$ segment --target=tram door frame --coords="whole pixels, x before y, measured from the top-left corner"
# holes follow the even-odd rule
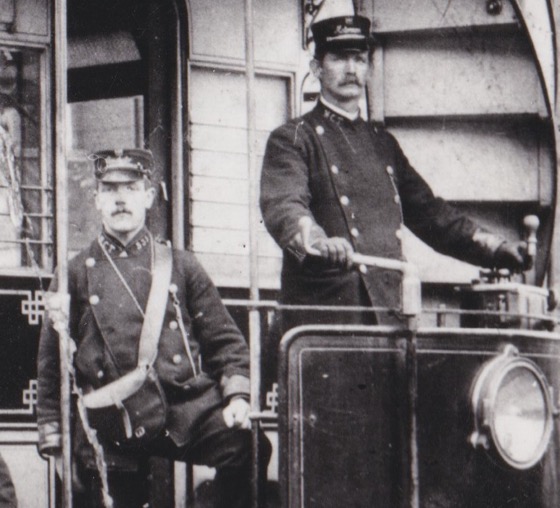
[[[158,198],[148,217],[149,228],[157,235],[171,239],[176,247],[183,248],[185,241],[184,197],[186,190],[183,176],[188,163],[183,151],[183,104],[186,98],[185,61],[188,49],[186,33],[187,23],[186,5],[176,0],[166,0],[165,5],[155,0],[129,0],[97,2],[67,0],[67,46],[74,59],[66,69],[68,98],[67,105],[71,111],[73,105],[82,102],[121,98],[128,98],[136,105],[134,146],[152,149],[156,163],[153,180],[158,190]],[[174,478],[182,478],[173,469],[173,461],[153,457],[150,461],[150,501],[154,506],[171,507],[176,501]],[[98,149],[125,148],[132,146],[82,146],[79,156],[86,179],[89,163],[83,155]],[[126,47],[127,41],[136,45],[135,57],[130,60],[130,53],[119,54],[119,48]],[[81,57],[85,57],[94,49],[90,65],[84,66]],[[105,118],[93,115],[90,119],[91,124],[102,122]],[[87,213],[78,220],[84,225],[92,219]],[[77,217],[83,210],[68,210],[71,216]],[[81,126],[88,125],[87,118],[81,118]],[[88,192],[95,182],[90,179]],[[67,136],[66,140],[75,140],[75,136]],[[85,245],[74,245],[76,250]],[[88,111],[97,111],[95,106]],[[92,241],[84,236],[83,241]],[[119,21],[126,26],[119,27]],[[178,486],[181,495],[182,486]]]

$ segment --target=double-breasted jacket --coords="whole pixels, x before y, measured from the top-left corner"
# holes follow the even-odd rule
[[[155,367],[168,401],[169,409],[166,431],[178,447],[188,443],[197,420],[235,395],[249,395],[249,357],[247,343],[225,308],[213,283],[192,254],[174,249],[171,284],[180,308],[177,312],[170,292],[167,301]],[[117,379],[137,366],[139,340],[144,318],[138,306],[145,310],[152,278],[151,266],[153,257],[151,234],[144,228],[126,248],[105,233],[69,262],[70,319],[69,331],[77,346],[75,357],[76,381],[85,390],[96,389]],[[60,445],[59,372],[58,335],[47,318],[41,333],[38,361],[38,419],[40,438],[39,448],[47,451]],[[103,252],[103,247],[113,261],[128,287],[121,280]],[[181,330],[181,323],[186,331],[191,354],[189,358]]]
[[[298,231],[298,220],[305,215],[312,218],[315,228],[328,237],[342,237],[350,241],[356,251],[365,254],[398,259],[402,258],[403,225],[439,252],[481,265],[490,265],[493,252],[485,243],[474,239],[478,226],[440,198],[435,197],[429,186],[410,164],[396,140],[389,132],[359,118],[353,121],[338,114],[319,102],[312,111],[279,127],[269,136],[263,164],[261,183],[261,208],[265,226],[284,252],[281,289],[281,301],[287,304],[368,305],[398,309],[400,274],[385,270],[359,266],[352,270],[334,268],[317,259],[310,258],[294,245],[293,240]],[[395,323],[395,317],[388,314],[378,314],[377,322]],[[320,322],[332,322],[333,313],[326,313]],[[299,319],[305,323],[307,313],[301,313]]]

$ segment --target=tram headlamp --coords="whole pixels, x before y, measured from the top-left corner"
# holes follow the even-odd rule
[[[509,466],[522,470],[530,468],[540,461],[547,449],[550,440],[553,427],[550,389],[544,374],[536,364],[528,359],[519,357],[517,349],[512,346],[507,346],[503,353],[485,364],[478,373],[473,386],[471,399],[475,429],[470,439],[474,447],[481,446],[487,450],[493,452]]]

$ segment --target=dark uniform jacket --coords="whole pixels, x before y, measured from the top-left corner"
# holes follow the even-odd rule
[[[352,121],[332,111],[319,102],[313,111],[276,129],[269,138],[264,159],[261,183],[261,209],[266,227],[284,252],[280,301],[287,304],[363,305],[398,308],[400,275],[395,272],[361,266],[349,271],[330,267],[319,259],[312,260],[290,243],[298,231],[298,220],[307,215],[330,237],[345,237],[359,253],[398,259],[402,258],[402,229],[403,223],[419,237],[438,251],[476,264],[490,264],[492,254],[487,245],[472,240],[477,226],[441,199],[435,197],[427,184],[409,163],[395,138],[389,133],[360,118]],[[340,315],[328,313],[317,321],[326,323],[341,319]],[[381,313],[377,318],[378,322],[395,323],[395,318]],[[346,322],[362,322],[364,316],[342,319]],[[304,322],[311,322],[307,313],[297,318]]]
[[[249,356],[246,342],[223,305],[216,289],[208,276],[192,254],[174,250],[171,285],[176,284],[184,326],[187,332],[193,361],[189,360],[179,326],[177,313],[170,298],[168,298],[155,367],[167,397],[169,412],[166,431],[178,447],[188,443],[198,419],[234,395],[249,395]],[[133,299],[102,252],[99,241],[103,244],[130,287],[139,305],[145,310],[151,283],[152,238],[145,228],[126,248],[116,240],[105,234],[69,262],[70,334],[77,344],[75,357],[76,379],[84,390],[99,388],[137,367],[138,345],[143,318]],[[40,341],[38,364],[38,418],[41,450],[47,451],[60,446],[59,372],[58,336],[49,320],[45,320]],[[76,427],[78,451],[83,445],[79,421]]]

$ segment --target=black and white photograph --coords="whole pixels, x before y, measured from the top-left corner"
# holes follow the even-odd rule
[[[560,2],[556,0],[0,0],[0,463],[0,508],[558,508],[560,504],[560,201]]]

